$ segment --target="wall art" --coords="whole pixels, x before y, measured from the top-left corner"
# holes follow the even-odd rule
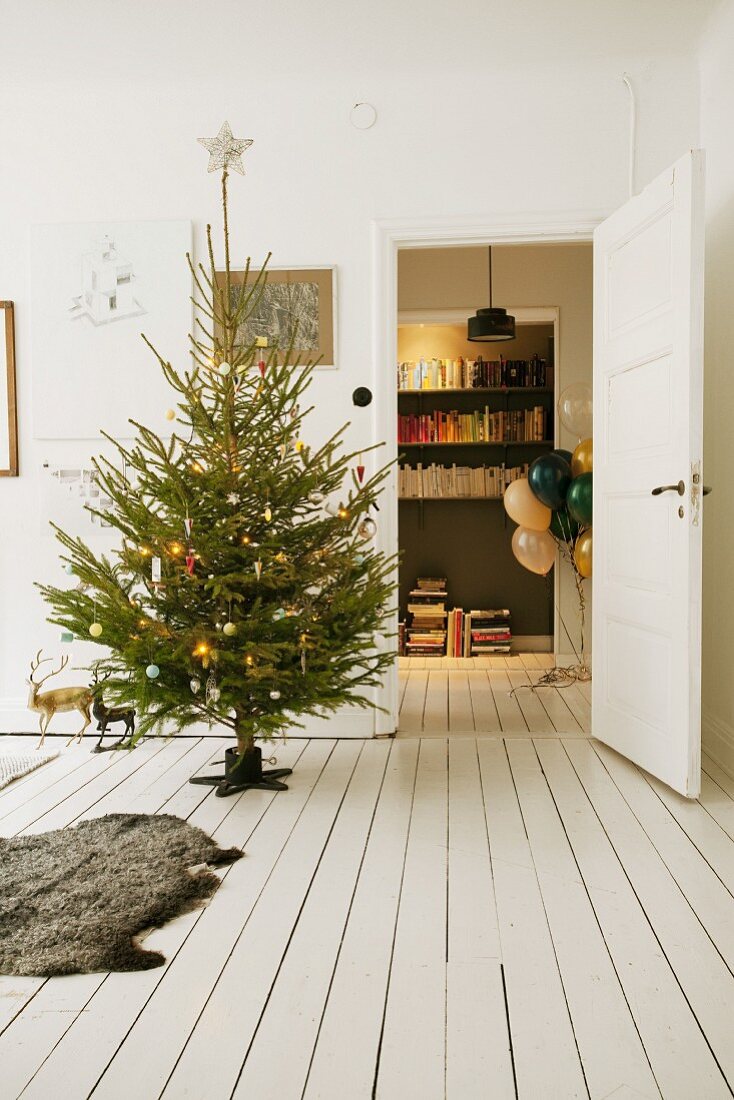
[[[18,476],[18,441],[16,395],[15,344],[14,325],[14,307],[12,301],[0,301],[0,476]]]
[[[117,439],[130,439],[135,433],[127,417],[140,420],[159,434],[170,434],[170,424],[166,430],[165,411],[171,402],[171,391],[152,352],[140,337],[143,333],[165,359],[181,371],[191,368],[188,337],[192,327],[191,280],[185,253],[191,250],[191,222],[178,220],[139,222],[103,222],[34,226],[31,235],[31,297],[33,404],[34,435],[40,439],[93,439],[102,428]]]
[[[257,308],[238,332],[238,342],[248,347],[259,337],[267,339],[269,347],[278,344],[281,354],[285,352],[295,336],[294,356],[299,356],[302,362],[315,361],[319,368],[334,368],[336,364],[336,267],[295,268],[268,268],[266,282]],[[245,287],[249,287],[256,279],[258,272],[257,268],[249,272],[246,283],[244,270],[231,272],[231,299],[234,304]],[[224,286],[224,272],[216,272],[219,286]]]

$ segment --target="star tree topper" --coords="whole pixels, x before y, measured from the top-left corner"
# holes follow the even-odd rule
[[[253,144],[253,139],[234,139],[229,123],[224,121],[217,136],[211,139],[203,138],[196,139],[208,150],[210,156],[208,170],[210,172],[233,169],[240,174],[245,175],[241,157],[242,153]]]

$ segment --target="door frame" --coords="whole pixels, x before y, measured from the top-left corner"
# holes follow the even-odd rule
[[[400,248],[420,248],[486,246],[493,244],[522,244],[591,242],[595,227],[613,211],[599,212],[555,213],[529,215],[499,214],[471,219],[432,218],[377,219],[372,222],[372,323],[373,342],[372,386],[374,397],[372,408],[372,438],[385,444],[378,453],[381,463],[396,462],[398,451],[395,427],[397,420],[397,387],[384,384],[397,360],[398,303],[397,298],[397,259]],[[375,736],[394,735],[398,725],[398,653],[384,675],[381,686],[374,690],[373,700],[380,709],[375,710]],[[380,504],[376,548],[389,556],[398,551],[398,511],[396,473],[393,465]],[[396,607],[388,621],[386,635],[397,634],[398,612]],[[397,592],[398,569],[396,564],[393,577]],[[386,637],[383,644],[393,645],[393,639]]]

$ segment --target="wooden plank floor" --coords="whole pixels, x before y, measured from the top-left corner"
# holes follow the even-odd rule
[[[705,756],[701,801],[679,799],[608,748],[582,736],[518,735],[487,737],[451,736],[368,741],[294,740],[276,751],[281,763],[295,767],[288,793],[253,791],[226,800],[186,780],[221,757],[223,742],[197,738],[144,742],[131,754],[93,756],[88,744],[63,751],[57,759],[0,792],[0,836],[42,832],[110,812],[174,813],[209,831],[221,844],[244,846],[246,858],[217,872],[223,883],[209,905],[150,933],[145,944],[166,954],[166,966],[142,973],[80,975],[53,979],[0,977],[0,1096],[5,1100],[187,1099],[192,1100],[474,1100],[654,1097],[676,1100],[730,1097],[734,1074],[731,1022],[734,1015],[734,782]],[[493,722],[489,680],[475,695]],[[511,682],[518,669],[490,670]],[[443,714],[438,691],[431,705]],[[16,740],[0,737],[0,750]]]
[[[464,736],[545,736],[588,737],[590,730],[590,684],[571,685],[563,688],[545,686],[531,690],[552,662],[551,654],[500,655],[467,659],[399,657],[399,737],[444,737],[449,733]]]

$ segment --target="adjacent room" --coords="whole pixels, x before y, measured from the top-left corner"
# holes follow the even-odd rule
[[[0,214],[0,1100],[718,1100],[734,1093],[734,721],[729,437],[734,394],[734,156],[731,138],[733,0],[510,3],[505,0],[244,3],[159,0],[104,7],[90,0],[0,0],[0,88],[3,106]]]

